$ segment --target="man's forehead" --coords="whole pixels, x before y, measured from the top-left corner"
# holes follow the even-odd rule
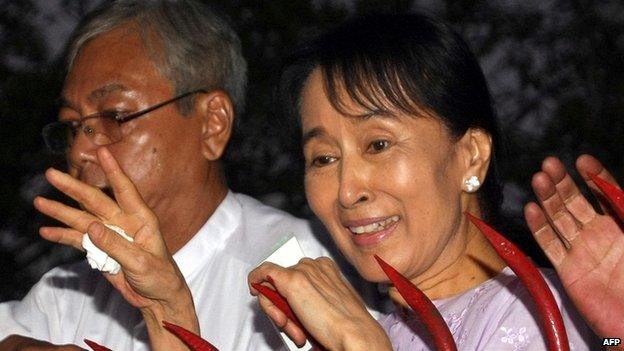
[[[88,94],[87,99],[89,102],[94,103],[101,99],[105,98],[110,94],[114,92],[122,92],[127,91],[130,89],[123,84],[117,83],[109,83],[97,88],[92,91]],[[64,95],[60,97],[60,103],[61,107],[71,107],[71,103],[67,97]]]
[[[87,98],[91,101],[96,101],[107,96],[109,94],[113,92],[125,91],[129,89],[122,84],[116,83],[109,83],[92,91]]]

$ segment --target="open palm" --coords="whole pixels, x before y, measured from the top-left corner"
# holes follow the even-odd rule
[[[83,233],[88,233],[89,237],[96,246],[122,265],[119,274],[103,274],[128,302],[142,312],[149,332],[153,348],[158,350],[187,349],[176,337],[162,329],[162,320],[173,322],[195,333],[200,333],[191,294],[179,269],[168,251],[160,231],[157,217],[145,203],[133,183],[123,172],[116,161],[107,149],[103,147],[98,150],[98,162],[104,172],[115,195],[115,199],[111,199],[103,191],[78,180],[65,173],[52,169],[46,171],[46,177],[53,186],[79,202],[83,209],[74,208],[58,202],[40,197],[36,198],[34,204],[39,211],[67,225],[69,227],[44,227],[40,229],[41,236],[48,240],[71,246],[81,250]],[[103,224],[112,224],[121,228],[133,238],[133,242],[127,241]]]
[[[77,209],[55,201],[39,197],[35,201],[35,206],[42,212],[68,225],[70,227],[45,227],[40,230],[42,236],[46,239],[82,249],[82,235],[87,232],[94,243],[123,265],[119,274],[105,274],[106,278],[114,285],[129,303],[138,308],[145,308],[159,300],[164,300],[164,296],[153,296],[167,292],[167,283],[183,282],[182,277],[167,251],[159,229],[157,218],[145,203],[132,183],[123,173],[110,154],[105,152],[100,158],[100,162],[115,194],[116,201],[110,198],[100,190],[76,179],[65,173],[52,169],[46,171],[46,177],[51,184],[80,203],[84,209]],[[104,223],[110,223],[123,228],[134,240],[133,244],[102,225]],[[159,275],[149,274],[151,270]]]
[[[525,217],[528,225],[538,243],[556,270],[568,294],[588,323],[597,334],[603,337],[624,337],[624,234],[618,218],[612,217],[607,210],[604,215],[597,212],[582,194],[572,178],[566,171],[564,165],[557,158],[549,157],[542,163],[542,171],[534,175],[532,185],[540,204],[530,203],[525,206]],[[584,154],[577,161],[577,169],[592,190],[598,192],[597,188],[589,179],[589,174],[595,174],[615,185],[614,179],[595,158]]]

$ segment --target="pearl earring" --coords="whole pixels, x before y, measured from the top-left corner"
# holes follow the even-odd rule
[[[464,181],[465,188],[467,192],[472,193],[474,192],[480,187],[481,183],[478,177],[474,175]]]

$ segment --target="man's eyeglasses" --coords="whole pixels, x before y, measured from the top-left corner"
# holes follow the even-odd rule
[[[122,140],[121,124],[130,121],[169,104],[191,95],[199,93],[206,93],[206,89],[199,89],[181,94],[167,100],[133,113],[127,114],[117,111],[104,111],[85,116],[76,121],[59,121],[51,123],[45,126],[42,131],[42,135],[48,149],[55,154],[65,154],[73,144],[79,132],[83,132],[95,145],[102,146],[111,144]]]

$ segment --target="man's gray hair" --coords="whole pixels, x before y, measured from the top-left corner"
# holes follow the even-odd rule
[[[69,73],[75,59],[85,44],[99,35],[125,24],[134,23],[140,31],[143,40],[159,70],[172,81],[176,94],[202,88],[207,89],[223,89],[228,92],[238,112],[242,111],[244,107],[247,65],[242,55],[240,39],[227,21],[205,5],[193,0],[118,0],[97,11],[82,24],[70,44],[67,59],[67,68]],[[189,99],[184,99],[179,105],[183,113],[187,113],[191,107]]]

